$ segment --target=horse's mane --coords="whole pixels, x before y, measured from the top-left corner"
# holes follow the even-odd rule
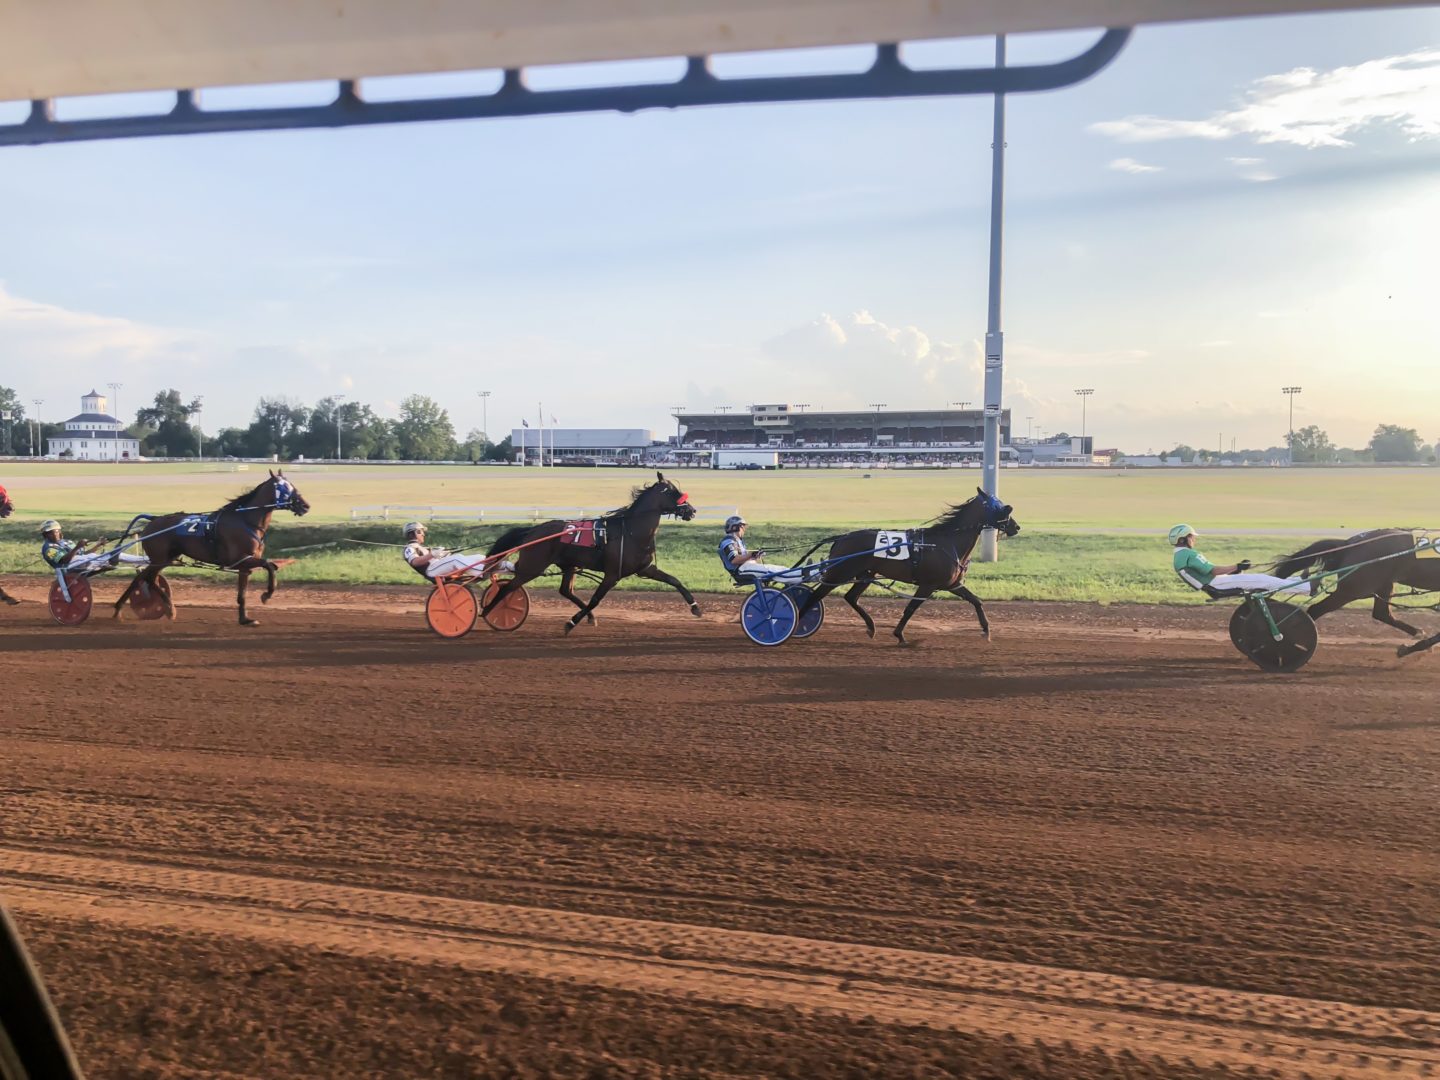
[[[668,481],[661,479],[646,485],[639,485],[631,488],[631,504],[615,509],[602,516],[607,517],[622,516],[632,511],[637,503],[647,494],[666,485]]]
[[[255,497],[261,489],[271,482],[273,478],[268,478],[256,486],[238,495],[223,506],[221,510],[232,510],[250,505],[248,501]]]
[[[976,523],[966,519],[981,497],[977,495],[960,504],[950,504],[946,511],[926,523],[925,527],[940,531],[954,531]]]

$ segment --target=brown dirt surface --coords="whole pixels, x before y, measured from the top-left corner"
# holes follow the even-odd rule
[[[52,625],[41,603],[1,609],[0,894],[25,929],[90,1077],[621,1076],[1303,1077],[1440,1075],[1440,721],[1433,706],[1440,654],[1397,660],[1398,636],[1349,611],[1321,621],[1319,655],[1298,675],[1265,675],[1234,652],[1225,632],[1229,606],[1190,610],[995,603],[995,640],[984,643],[964,605],[924,609],[904,650],[883,637],[899,606],[875,603],[882,638],[871,642],[840,603],[816,638],[762,651],[741,636],[737,596],[705,597],[697,620],[674,597],[622,595],[604,604],[598,624],[561,636],[562,607],[540,595],[525,628],[444,642],[424,628],[421,589],[284,588],[253,630],[236,626],[228,590],[179,581],[177,622],[109,621],[103,582],[91,622],[71,630]],[[19,579],[12,591],[37,602],[42,587]]]

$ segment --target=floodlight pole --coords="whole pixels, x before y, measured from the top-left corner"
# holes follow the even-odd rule
[[[1282,388],[1282,393],[1286,395],[1289,401],[1289,436],[1287,444],[1288,448],[1288,464],[1293,467],[1294,461],[1294,445],[1293,438],[1294,434],[1293,421],[1294,397],[1303,391],[1301,386],[1288,386]]]
[[[336,401],[335,410],[335,416],[337,428],[336,459],[338,464],[342,457],[342,426],[343,418],[341,402],[348,396],[344,394],[339,394],[334,396]]]
[[[1003,383],[1003,335],[1001,329],[1005,122],[1005,97],[1003,91],[994,94],[994,116],[992,150],[992,174],[987,331],[985,341],[983,487],[992,495],[997,495]],[[999,557],[995,529],[987,528],[981,532],[978,557],[983,562],[994,562]],[[997,35],[995,49],[997,72],[1005,67],[1006,35]]]
[[[1075,389],[1074,393],[1082,399],[1082,445],[1081,449],[1082,453],[1086,453],[1085,446],[1086,433],[1087,429],[1086,418],[1088,399],[1094,392],[1093,388],[1086,388],[1082,389]]]

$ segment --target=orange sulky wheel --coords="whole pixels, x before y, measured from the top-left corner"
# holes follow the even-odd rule
[[[166,602],[170,594],[169,582],[163,575],[158,575],[153,586],[142,580],[137,583],[129,598],[129,605],[133,613],[142,621],[150,621],[162,618],[166,615]]]
[[[474,591],[467,585],[436,581],[426,601],[426,619],[430,629],[439,636],[452,639],[463,637],[474,627],[479,608]]]
[[[484,615],[484,620],[495,630],[509,632],[517,630],[522,626],[528,617],[530,606],[528,591],[522,586],[510,594],[498,605]],[[496,580],[487,589],[484,596],[484,603],[489,604],[504,582]]]
[[[89,618],[93,605],[93,595],[87,579],[79,574],[66,574],[65,580],[70,599],[66,600],[59,583],[51,583],[49,597],[49,610],[56,623],[65,626],[77,626],[82,624]]]

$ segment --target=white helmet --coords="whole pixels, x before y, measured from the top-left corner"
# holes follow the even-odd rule
[[[404,526],[404,537],[408,540],[426,532],[426,527],[423,522],[415,521],[411,521]]]
[[[738,528],[747,524],[741,516],[737,515],[732,515],[725,520],[725,529],[727,533],[733,532]]]

